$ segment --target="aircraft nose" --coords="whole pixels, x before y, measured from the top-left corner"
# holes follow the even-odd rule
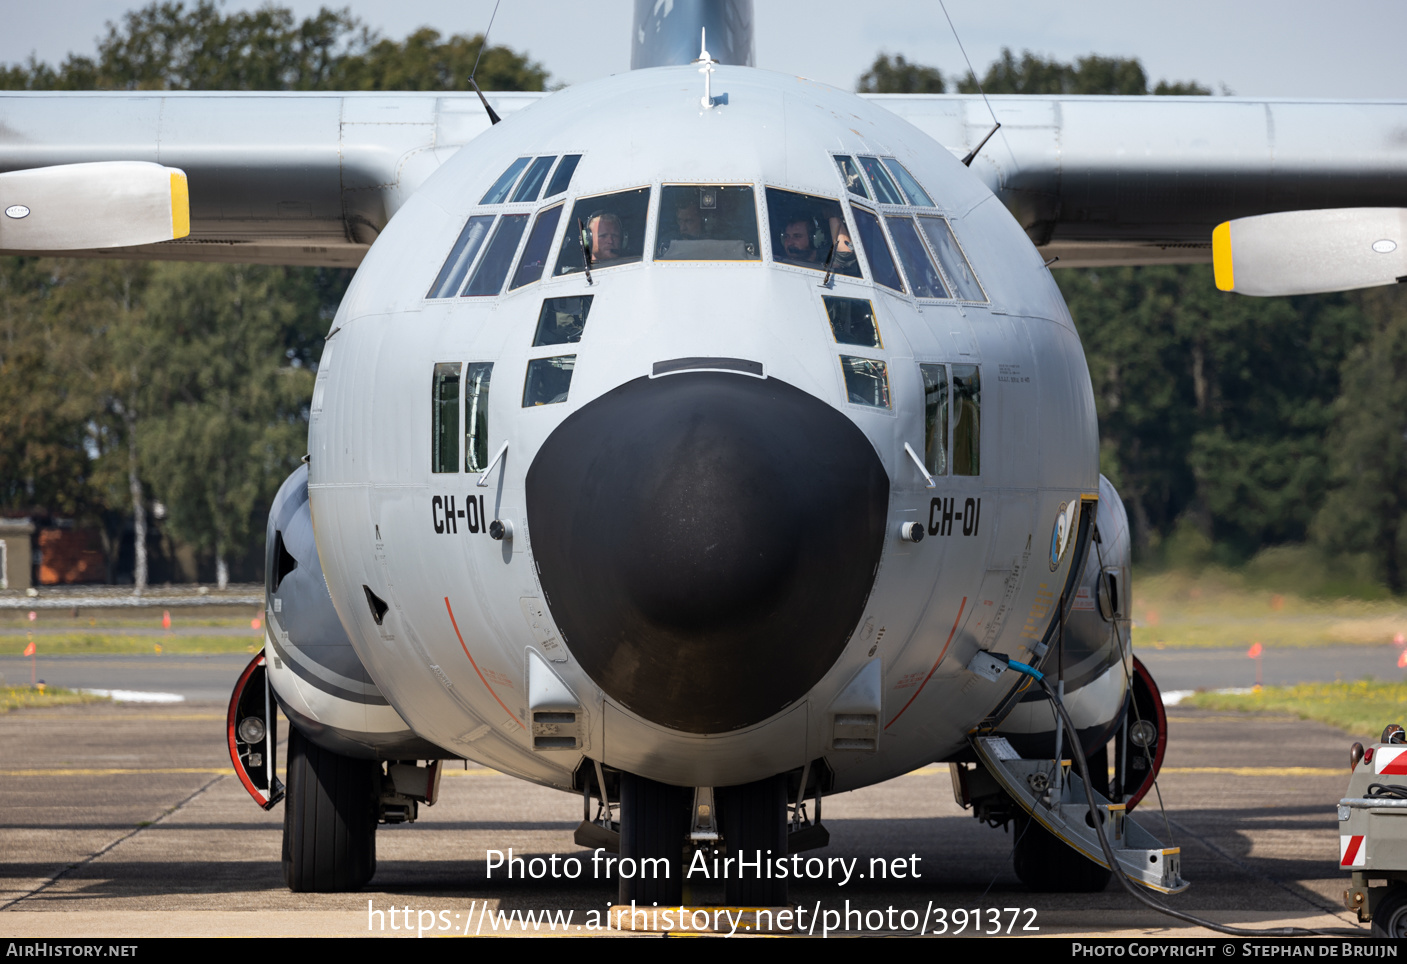
[[[529,537],[549,607],[571,653],[609,696],[651,722],[690,732],[720,732],[755,724],[806,694],[838,658],[863,611],[882,549],[888,500],[888,477],[870,441],[848,417],[817,398],[779,380],[709,370],[632,380],[572,413],[545,441],[528,471],[526,482]]]

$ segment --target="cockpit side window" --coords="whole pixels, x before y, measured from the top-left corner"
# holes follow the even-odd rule
[[[432,473],[457,473],[459,452],[459,407],[461,362],[449,363],[436,363],[433,370],[432,387]]]
[[[883,158],[883,164],[898,182],[907,196],[911,205],[923,207],[935,207],[934,203],[928,195],[902,164],[893,158]]]
[[[776,262],[824,271],[828,262],[835,273],[852,277],[862,277],[849,228],[839,202],[830,198],[809,195],[768,187],[766,191],[773,258]]]
[[[566,402],[576,360],[575,354],[545,358],[533,359],[528,362],[522,405],[523,408]]]
[[[916,230],[912,218],[905,216],[890,216],[885,219],[915,296],[919,298],[949,298],[948,292],[938,271]]]
[[[593,271],[641,261],[650,191],[647,187],[611,194],[578,199],[573,207],[554,274],[561,275],[583,271],[583,250],[590,247]]]
[[[527,214],[514,214],[501,217],[484,254],[463,293],[466,296],[495,296],[499,294],[511,265],[528,218]]]
[[[872,304],[868,299],[822,296],[835,341],[839,344],[876,348],[883,348]]]
[[[541,280],[549,251],[564,206],[559,204],[540,212],[537,216],[510,284],[510,291]]]
[[[658,230],[656,234],[656,260],[673,261],[745,261],[760,260],[756,211],[753,188],[749,186],[705,185],[668,185],[662,188]]]
[[[956,290],[957,297],[962,300],[984,303],[988,300],[961,248],[953,234],[949,223],[945,218],[930,216],[919,216],[917,220],[925,236],[928,240],[944,271]]]
[[[544,198],[551,198],[566,191],[582,155],[578,154],[570,154],[563,157],[555,170],[544,194]]]
[[[594,296],[581,296],[545,299],[540,314],[533,343],[534,347],[550,345],[576,343],[580,341]]]
[[[854,356],[840,356],[848,401],[853,404],[887,409],[891,407],[889,385],[887,377],[887,367],[884,361]]]
[[[889,287],[901,293],[905,290],[886,239],[878,219],[874,213],[858,206],[852,206],[855,215],[863,249],[867,258],[876,283]]]
[[[480,203],[485,204],[495,204],[502,203],[508,195],[523,169],[532,158],[522,157],[515,160],[494,183],[485,194]]]
[[[494,220],[493,215],[478,215],[469,219],[456,241],[427,297],[432,298],[448,298],[457,294]]]

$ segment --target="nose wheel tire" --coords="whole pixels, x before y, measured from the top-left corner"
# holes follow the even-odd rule
[[[684,840],[688,827],[691,790],[654,781],[628,773],[622,773],[620,784],[621,819],[620,836],[620,855],[622,867],[618,880],[618,904],[629,905],[633,900],[637,904],[679,904],[682,899],[683,856]]]
[[[726,882],[726,903],[733,906],[781,906],[788,903],[787,881],[767,877],[764,868],[777,859],[787,855],[787,782],[785,776],[779,775],[760,781],[735,787],[719,788],[716,792],[722,829],[731,857],[740,857],[764,869],[761,873],[750,870],[743,874],[731,873]]]
[[[1016,874],[1031,891],[1047,893],[1096,893],[1104,891],[1111,877],[1111,871],[1085,857],[1035,821],[1023,814],[1016,819],[1015,832],[1017,836],[1013,861]]]
[[[375,836],[380,786],[380,766],[376,761],[356,759],[332,753],[307,740],[297,728],[290,728],[282,862],[286,884],[293,892],[342,892],[358,890],[370,881],[375,872]]]

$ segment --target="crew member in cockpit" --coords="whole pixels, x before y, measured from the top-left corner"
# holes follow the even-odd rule
[[[702,215],[697,202],[690,198],[679,206],[676,213],[678,233],[677,237],[681,240],[695,240],[702,239],[704,234],[704,227]]]
[[[591,260],[593,266],[604,266],[621,259],[624,255],[623,248],[623,229],[621,220],[614,214],[609,212],[602,212],[592,216],[588,222],[588,227],[591,237]]]
[[[817,261],[820,255],[812,245],[812,221],[808,218],[797,218],[787,224],[782,236],[783,251],[786,259],[790,261],[808,263]]]

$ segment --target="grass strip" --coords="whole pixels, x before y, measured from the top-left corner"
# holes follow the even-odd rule
[[[15,709],[54,706],[104,701],[108,698],[56,687],[0,686],[0,715]]]
[[[1242,694],[1199,692],[1187,697],[1178,705],[1233,712],[1286,714],[1329,724],[1356,736],[1377,736],[1388,723],[1407,723],[1407,683],[1384,682],[1365,680],[1356,682],[1310,683],[1281,687],[1263,687],[1254,692]]]
[[[70,634],[35,635],[34,640],[39,656],[86,654],[160,653],[169,654],[254,653],[264,644],[263,634],[251,633],[247,636],[207,635],[171,636],[132,635],[98,632],[77,632]],[[28,638],[16,637],[0,637],[0,655],[21,656],[28,643]]]

